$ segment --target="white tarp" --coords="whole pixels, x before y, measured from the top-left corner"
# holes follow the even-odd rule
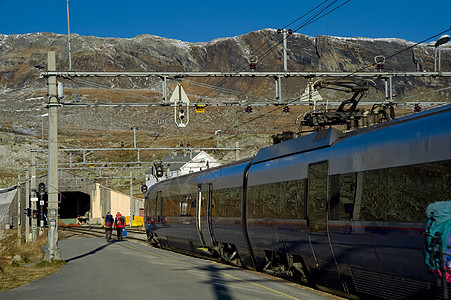
[[[17,193],[17,189],[3,193],[0,193],[0,229],[4,229],[6,224],[10,223],[11,221],[9,218],[9,213],[10,207]]]

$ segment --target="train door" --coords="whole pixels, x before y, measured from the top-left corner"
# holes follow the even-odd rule
[[[336,274],[338,271],[335,260],[328,233],[328,193],[329,181],[328,170],[329,166],[327,161],[315,164],[309,165],[308,172],[307,223],[308,221],[308,236],[312,254],[312,260],[311,265],[316,266],[312,270],[312,274],[317,281],[327,280],[328,275]]]
[[[204,245],[212,247],[215,241],[212,230],[212,184],[199,184],[198,187],[197,199],[196,214],[196,222],[199,235],[201,241]]]

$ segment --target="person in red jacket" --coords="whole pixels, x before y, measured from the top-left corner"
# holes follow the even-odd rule
[[[120,212],[117,212],[114,223],[114,228],[116,229],[117,233],[117,237],[118,241],[123,241],[123,230],[125,226],[125,217],[120,214]]]

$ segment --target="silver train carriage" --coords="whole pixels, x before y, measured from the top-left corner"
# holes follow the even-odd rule
[[[355,295],[362,297],[374,296],[389,299],[443,297],[443,288],[438,285],[435,276],[429,273],[424,262],[424,249],[425,209],[429,203],[451,200],[451,105],[441,107],[404,117],[379,125],[347,133],[343,133],[333,128],[261,149],[255,157],[227,165],[162,181],[150,187],[145,199],[145,214],[155,219],[151,231],[153,240],[163,247],[216,256],[226,262],[282,276],[293,276],[314,285],[346,296]]]

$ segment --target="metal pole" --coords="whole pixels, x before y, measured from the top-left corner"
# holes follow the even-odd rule
[[[286,72],[288,71],[287,68],[287,29],[283,29],[282,31],[283,37],[283,57],[284,69],[282,69]]]
[[[132,127],[133,131],[134,141],[134,147],[136,150],[136,127]]]
[[[384,83],[385,81],[385,99],[387,100],[389,98],[388,83],[387,79],[385,77]]]
[[[438,72],[441,72],[441,50],[440,46],[436,47],[438,48]]]
[[[17,205],[17,232],[18,244],[20,247],[21,243],[21,203],[20,204],[21,200],[22,197],[20,181],[20,175],[18,175],[18,182],[17,187],[18,185],[17,202],[18,200]]]
[[[26,173],[26,191],[25,195],[26,195],[25,203],[25,207],[27,210],[27,212],[29,208],[30,192],[30,171],[29,173],[30,166],[31,165],[27,164]],[[29,223],[30,217],[28,214],[25,219],[25,223],[26,229],[25,233],[26,235],[25,239],[26,243],[29,243]]]
[[[390,94],[390,102],[393,102],[393,87],[392,80],[392,76],[389,77]]]
[[[40,231],[43,232],[44,230],[44,200],[43,195],[45,194],[41,194],[39,208],[40,206]]]
[[[281,102],[282,100],[282,87],[281,78],[279,75],[278,80],[278,92],[279,90],[278,101]]]
[[[67,14],[68,32],[68,53],[69,67],[69,71],[73,70],[72,69],[71,58],[71,40],[70,27],[69,10],[69,0],[67,0]]]
[[[31,202],[32,208],[31,206],[32,212],[32,242],[36,241],[37,237],[36,233],[37,229],[37,219],[33,218],[33,211],[35,211],[37,207],[36,186],[36,152],[32,150],[31,155]]]
[[[434,60],[434,72],[437,72],[437,48],[439,47],[435,47]]]
[[[44,138],[43,119],[44,118],[41,114],[41,148],[44,149]]]
[[[134,210],[134,206],[133,189],[133,185],[132,179],[133,181],[133,174],[131,170],[130,172],[130,225],[131,227],[133,218]]]
[[[57,110],[58,106],[57,91],[57,80],[56,76],[48,76],[48,83],[49,107],[49,134],[48,138],[49,142],[48,154],[48,186],[47,190],[48,194],[48,210],[55,213],[54,222],[51,222],[50,226],[55,228],[49,228],[48,247],[48,255],[47,259],[51,262],[54,258],[58,260],[61,258],[58,246],[58,203],[59,197],[58,174],[58,145]],[[56,71],[56,60],[54,51],[48,51],[48,71]]]
[[[167,78],[165,75],[163,78],[163,101],[166,102],[167,100]]]

